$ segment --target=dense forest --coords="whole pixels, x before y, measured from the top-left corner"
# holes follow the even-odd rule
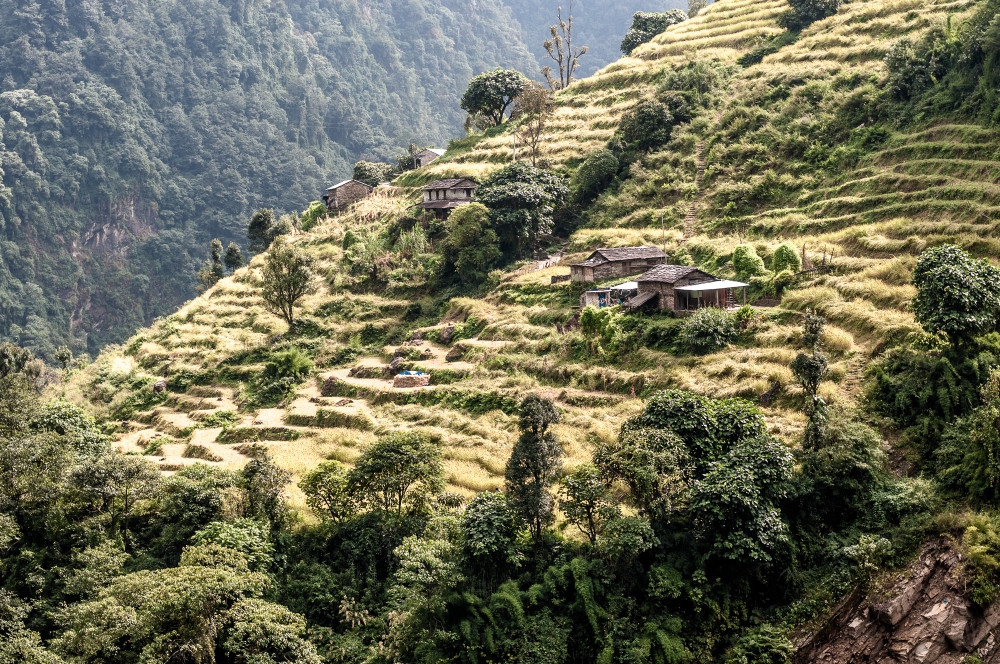
[[[515,22],[505,8],[488,3],[469,13],[464,3],[411,1],[400,3],[211,1],[143,3],[134,1],[73,3],[4,0],[0,5],[0,217],[3,221],[0,333],[51,360],[58,345],[91,354],[194,294],[195,268],[207,254],[209,239],[243,240],[250,211],[261,206],[291,211],[318,197],[330,180],[347,176],[356,158],[389,159],[409,143],[441,144],[460,133],[464,116],[456,101],[472,75],[501,64],[529,72],[537,67],[523,45],[509,38]]]

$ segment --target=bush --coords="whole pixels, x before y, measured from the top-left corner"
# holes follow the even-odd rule
[[[620,46],[621,53],[629,56],[637,47],[652,40],[657,35],[663,32],[670,26],[687,20],[688,16],[683,10],[673,9],[665,12],[636,12],[633,16],[633,21]]]
[[[735,341],[739,335],[739,327],[735,316],[723,310],[709,307],[700,309],[683,323],[680,335],[681,344],[694,353],[706,353],[721,349]]]
[[[755,249],[752,245],[740,245],[735,248],[732,257],[732,262],[737,278],[747,280],[764,275],[767,271],[764,262],[757,253]]]
[[[354,165],[353,174],[354,179],[365,183],[371,186],[376,186],[383,182],[390,181],[395,173],[395,166],[386,163],[378,162],[372,162],[361,160]]]
[[[802,270],[802,262],[798,252],[794,246],[789,243],[784,243],[776,249],[772,259],[772,264],[771,268],[773,272],[779,273],[785,270],[790,270],[793,274]]]
[[[675,121],[668,108],[665,104],[654,98],[647,98],[640,101],[623,115],[616,136],[624,145],[626,149],[643,150],[648,150],[661,146],[669,140]]]
[[[817,21],[832,15],[836,13],[842,3],[842,0],[789,0],[790,9],[779,18],[778,22],[781,27],[791,31],[799,31]]]
[[[596,151],[587,157],[573,176],[571,185],[576,199],[581,202],[587,202],[597,197],[612,181],[618,172],[620,164],[617,158],[612,151],[605,148]]]

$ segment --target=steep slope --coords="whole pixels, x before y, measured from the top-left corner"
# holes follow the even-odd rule
[[[44,3],[0,1],[0,212],[3,222],[0,336],[19,342],[51,360],[56,346],[66,344],[76,352],[96,353],[106,342],[120,340],[153,317],[170,311],[194,294],[194,273],[212,237],[243,242],[249,213],[262,206],[293,212],[318,196],[331,179],[344,177],[357,157],[390,158],[410,142],[441,143],[461,131],[460,90],[474,74],[501,64],[528,71],[535,66],[525,48],[508,38],[516,23],[507,10],[490,3],[471,13],[461,3],[408,1],[403,3],[303,2],[189,2]]]

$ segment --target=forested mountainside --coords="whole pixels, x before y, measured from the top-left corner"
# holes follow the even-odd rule
[[[994,662],[1000,660],[1000,426],[1000,270],[997,266],[999,0],[720,0],[527,114],[451,144],[446,155],[335,215],[309,219],[191,301],[88,363],[63,356],[65,369],[47,371],[13,346],[0,349],[0,663],[254,663],[785,664],[810,661]],[[571,268],[598,247],[660,247],[674,267],[748,284],[748,307],[679,312],[579,305],[586,288],[616,285],[625,275],[584,285],[565,280]],[[475,200],[443,220],[415,209],[420,185],[439,177],[478,178]]]
[[[687,0],[619,0],[611,3],[598,0],[574,0],[571,6],[569,2],[551,2],[547,0],[505,0],[504,4],[510,7],[521,26],[522,40],[537,58],[541,66],[556,66],[547,54],[543,46],[544,42],[551,37],[549,27],[558,23],[557,10],[561,7],[563,19],[567,19],[571,8],[574,20],[573,41],[576,46],[588,46],[588,53],[581,58],[577,77],[588,76],[621,57],[620,44],[629,27],[636,12],[662,12],[671,9],[689,10]]]
[[[508,9],[486,2],[472,11],[462,2],[343,2],[291,1],[107,2],[74,3],[3,0],[0,6],[0,212],[3,222],[0,333],[51,360],[56,346],[94,353],[107,342],[120,340],[155,316],[169,312],[194,293],[194,273],[213,237],[244,242],[248,215],[259,206],[292,212],[318,197],[331,180],[347,177],[356,158],[391,159],[411,142],[440,145],[460,133],[464,116],[456,102],[471,76],[501,64],[529,72],[537,68],[525,47],[510,36],[518,29]]]

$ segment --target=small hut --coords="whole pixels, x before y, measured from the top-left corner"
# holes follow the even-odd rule
[[[585,261],[571,265],[571,281],[579,283],[589,283],[615,277],[622,277],[641,273],[655,266],[666,263],[666,254],[657,247],[640,246],[638,247],[604,248],[595,250]]]
[[[328,210],[337,212],[342,211],[352,204],[369,196],[374,188],[366,183],[353,179],[349,179],[341,182],[332,186],[326,190],[326,194],[322,198],[326,205]]]
[[[628,302],[633,309],[656,300],[658,308],[680,312],[691,311],[706,307],[735,308],[739,302],[735,290],[743,289],[742,296],[745,303],[745,283],[720,279],[695,267],[666,264],[655,267],[636,278],[638,286],[637,295]]]
[[[433,162],[445,154],[445,150],[434,148],[426,148],[416,153],[413,157],[416,168],[421,168]]]

